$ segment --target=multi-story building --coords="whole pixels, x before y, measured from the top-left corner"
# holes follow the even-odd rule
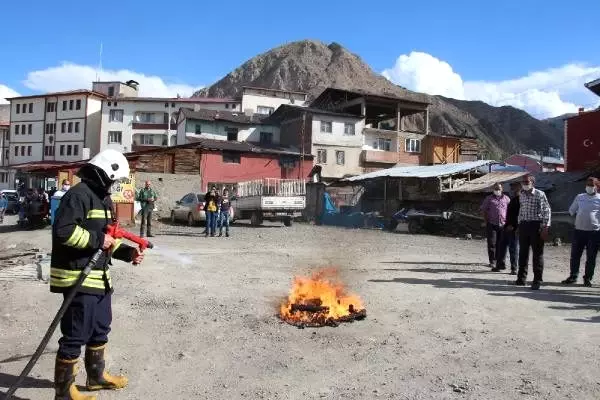
[[[0,186],[0,190],[12,188],[14,181],[14,171],[8,168],[9,164],[9,154],[10,132],[10,124],[8,120],[4,120],[0,119]],[[3,116],[0,114],[0,118]]]
[[[74,90],[70,91],[18,97],[8,99],[10,103],[10,136],[9,153],[10,165],[44,161],[60,161],[69,162],[87,159],[98,151],[97,140],[100,134],[100,119],[103,94],[88,90]]]
[[[307,94],[303,92],[289,91],[284,90],[250,87],[242,87],[242,94],[241,104],[243,112],[249,115],[253,113],[268,115],[272,114],[279,106],[293,104],[291,105],[303,106],[306,104]]]
[[[243,113],[219,110],[212,110],[202,109],[197,106],[196,109],[192,109],[182,108],[179,113],[179,118],[177,122],[177,144],[184,144],[192,142],[198,139],[207,139],[242,142],[249,142],[258,143],[264,145],[276,145],[280,143],[279,132],[279,127],[274,124],[267,124],[262,122],[268,116],[257,114],[247,115]]]
[[[195,108],[209,110],[234,111],[241,112],[241,104],[239,100],[224,98],[204,98],[200,97],[192,98],[164,98],[138,97],[138,84],[134,81],[122,82],[93,82],[93,90],[107,95],[102,104],[101,130],[98,140],[99,149],[111,148],[124,152],[128,152],[151,147],[171,146],[177,144],[177,114],[180,108]]]

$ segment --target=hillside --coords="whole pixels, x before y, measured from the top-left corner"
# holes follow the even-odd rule
[[[562,132],[564,131],[564,122],[565,118],[568,118],[577,114],[573,113],[568,113],[556,117],[545,119],[542,121],[558,129]]]
[[[498,157],[521,150],[544,150],[549,146],[562,147],[562,131],[530,116],[525,112],[512,107],[494,107],[481,102],[462,101],[417,93],[394,84],[372,70],[359,56],[352,53],[337,43],[325,44],[319,41],[305,40],[283,45],[256,56],[247,61],[214,84],[197,92],[193,96],[224,97],[238,96],[242,86],[255,86],[308,92],[312,99],[327,87],[336,87],[344,89],[362,89],[370,92],[400,96],[409,100],[431,101],[430,124],[433,131],[441,134],[452,135],[465,135],[479,138],[481,142],[489,151],[491,156]],[[415,119],[412,124],[423,125],[422,120]]]

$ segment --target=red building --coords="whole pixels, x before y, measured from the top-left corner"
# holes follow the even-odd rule
[[[586,112],[581,109],[578,114],[565,120],[564,130],[565,140],[565,171],[580,171],[598,167],[600,164],[600,108],[595,110]],[[585,86],[594,93],[600,96],[600,79],[587,83]]]
[[[564,172],[565,169],[564,165],[565,159],[527,154],[514,154],[506,159],[504,163],[511,165],[519,166],[532,173],[543,172],[556,172],[554,171]]]

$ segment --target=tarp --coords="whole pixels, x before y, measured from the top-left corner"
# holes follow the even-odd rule
[[[503,183],[505,192],[509,190],[509,183],[513,182],[520,181],[523,176],[527,174],[527,172],[513,172],[495,171],[473,180],[466,182],[462,185],[444,190],[445,193],[454,192],[474,193],[481,192],[491,192],[495,183]]]
[[[495,162],[491,160],[478,160],[469,162],[444,164],[429,166],[410,166],[394,167],[352,177],[340,180],[343,182],[356,182],[384,177],[403,178],[421,178],[442,177],[449,176],[474,170],[486,165]]]
[[[364,214],[361,212],[355,212],[348,214],[341,214],[339,210],[336,207],[328,192],[323,193],[323,208],[321,216],[321,224],[326,225],[347,227],[356,228],[360,228],[364,226]]]

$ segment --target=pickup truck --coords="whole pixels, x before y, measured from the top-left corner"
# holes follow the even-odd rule
[[[294,217],[300,216],[306,205],[306,181],[303,179],[288,179],[267,178],[237,183],[234,188],[234,195],[232,203],[235,209],[235,220],[250,220],[251,225],[258,226],[262,224],[264,220],[273,221],[282,221],[285,226],[291,226]]]

